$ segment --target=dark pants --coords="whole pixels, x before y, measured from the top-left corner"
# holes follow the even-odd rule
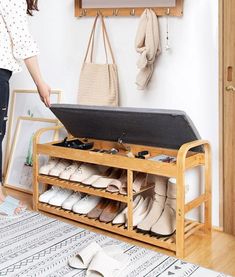
[[[9,80],[12,74],[12,72],[4,69],[0,69],[0,182],[2,182],[2,142],[5,135],[6,129],[7,113],[8,109],[9,95]]]

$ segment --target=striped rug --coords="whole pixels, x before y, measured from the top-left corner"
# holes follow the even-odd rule
[[[0,276],[25,276],[60,277],[58,276],[68,277],[81,277],[85,276],[85,271],[70,268],[67,263],[69,257],[74,255],[82,248],[93,241],[96,241],[100,246],[109,245],[117,245],[121,246],[124,252],[130,256],[130,263],[120,277],[129,277],[184,276],[221,277],[226,275],[209,270],[165,255],[119,241],[106,236],[95,233],[45,216],[38,213],[27,211],[18,218],[10,219],[0,219]]]

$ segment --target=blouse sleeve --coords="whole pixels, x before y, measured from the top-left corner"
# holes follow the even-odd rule
[[[6,27],[8,31],[12,41],[13,54],[16,59],[23,60],[30,57],[38,55],[39,51],[36,43],[30,33],[29,30],[27,18],[27,7],[26,0],[0,0],[0,8],[3,19],[5,21]]]

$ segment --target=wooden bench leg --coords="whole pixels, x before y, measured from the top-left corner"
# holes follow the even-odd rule
[[[34,146],[33,161],[33,210],[38,211],[38,207],[39,189],[39,184],[37,178],[37,177],[39,173],[39,156],[40,155],[36,154],[36,146]]]
[[[128,204],[127,202],[128,209],[127,216],[128,214],[127,227],[128,231],[132,231],[133,229],[133,171],[131,170],[127,170],[127,183],[128,189],[127,187],[128,199]]]
[[[184,256],[185,236],[184,238],[185,218],[185,214],[184,210],[185,202],[185,171],[183,162],[178,164],[177,173],[177,180],[176,184],[177,186],[176,207],[176,256],[179,258],[183,258]]]
[[[209,144],[206,144],[204,150],[205,148],[205,191],[206,199],[207,199],[204,206],[204,215],[205,229],[205,233],[210,234],[211,234],[212,228],[212,202],[211,197],[212,199],[211,190],[211,148]]]

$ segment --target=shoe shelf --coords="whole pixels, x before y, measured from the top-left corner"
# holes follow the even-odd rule
[[[61,179],[60,178],[43,175],[38,175],[37,181],[40,183],[44,184],[53,185],[68,189],[75,191],[78,191],[84,193],[114,200],[125,203],[128,203],[128,196],[117,193],[114,193],[108,192],[104,189],[97,189],[90,186],[87,186],[77,182],[74,182]],[[140,190],[138,193],[134,193],[133,196],[135,196],[155,187],[151,184],[146,187]]]
[[[84,215],[80,215],[72,212],[61,209],[62,208],[52,206],[47,204],[39,203],[38,205],[38,209],[44,212],[48,213],[65,218],[68,218],[78,222],[105,230],[114,233],[131,238],[157,246],[163,248],[173,251],[176,251],[176,238],[175,234],[169,237],[155,236],[155,235],[140,233],[135,230],[128,231],[125,225],[114,225],[111,223],[104,223],[96,219],[91,219]],[[184,227],[185,232],[184,234],[185,238],[189,237],[193,233],[194,233],[198,230],[203,228],[203,224],[196,222],[187,220],[185,223],[185,229]]]
[[[42,129],[37,132],[34,138],[34,173],[33,196],[34,209],[75,221],[112,232],[175,252],[177,257],[183,258],[185,253],[185,242],[188,237],[192,235],[200,229],[210,236],[211,232],[211,150],[209,142],[204,140],[199,140],[183,144],[179,150],[175,150],[169,149],[128,144],[133,154],[147,149],[151,154],[151,156],[162,155],[174,156],[177,162],[173,163],[161,162],[127,157],[124,151],[114,155],[110,154],[94,152],[87,150],[80,150],[62,147],[53,145],[57,142],[41,144],[40,139],[45,132],[63,128],[63,126],[57,126],[55,127]],[[133,227],[133,196],[135,196],[132,189],[134,172],[140,172],[176,178],[177,187],[176,204],[176,233],[167,237],[162,237],[149,234],[138,233]],[[128,218],[127,225],[118,226],[111,223],[105,223],[78,214],[45,204],[39,202],[39,183],[46,185],[53,185],[77,191],[126,203],[128,208],[127,216]],[[39,155],[47,155],[53,157],[89,163],[127,170],[127,195],[107,192],[103,189],[98,189],[83,185],[79,183],[39,174]],[[185,171],[193,167],[203,166],[204,170],[204,190],[201,195],[189,202],[185,203]],[[187,220],[186,215],[190,210],[203,206],[204,215],[204,222],[191,221]],[[101,141],[94,139],[90,139],[94,144],[94,148],[103,149],[109,149],[118,147],[117,143],[108,141]],[[203,146],[204,152],[192,152],[191,149],[199,146]],[[149,190],[153,187],[150,186],[139,192],[140,194],[147,189]]]

